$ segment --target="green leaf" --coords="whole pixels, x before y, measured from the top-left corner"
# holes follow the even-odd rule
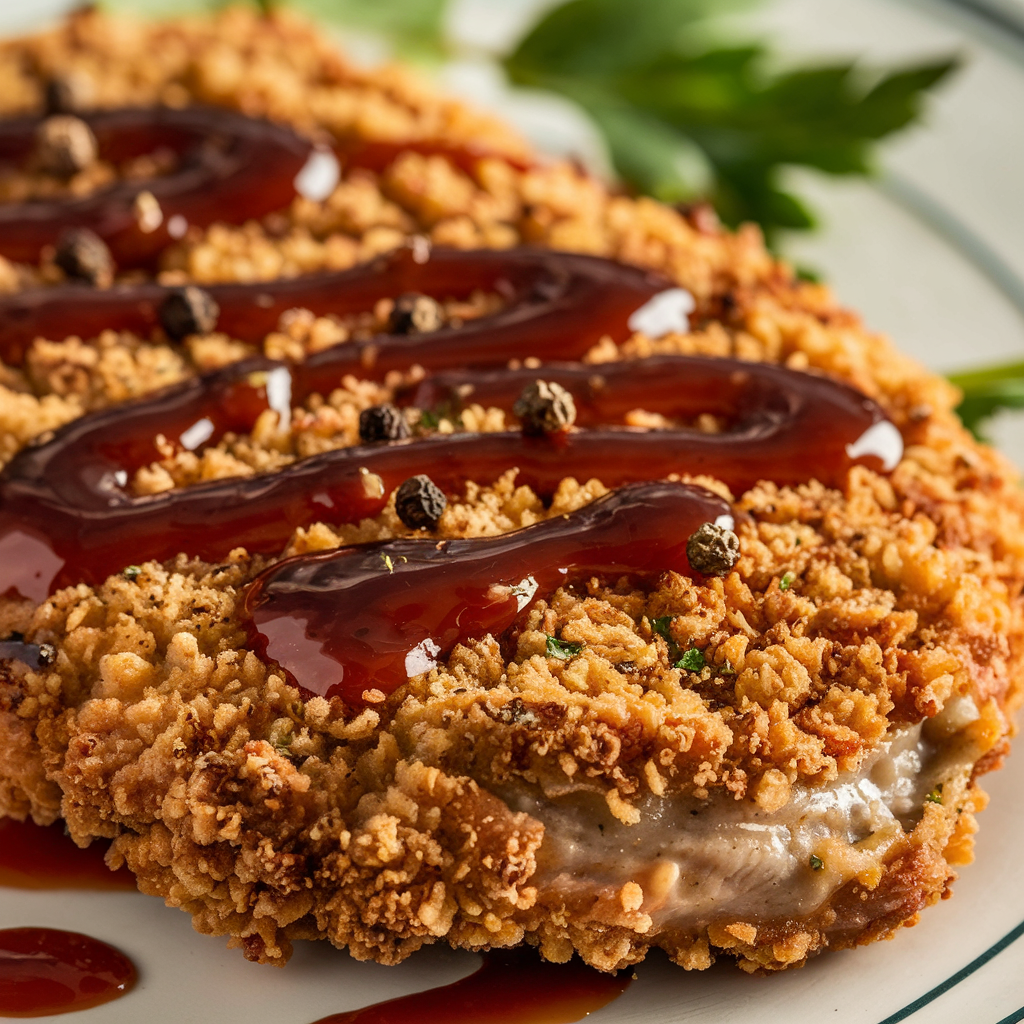
[[[962,390],[963,398],[957,410],[964,425],[983,441],[985,423],[995,413],[1003,409],[1024,409],[1024,362],[1013,362],[950,375],[951,382]]]
[[[881,73],[872,83],[860,67],[848,61],[772,72],[778,61],[765,45],[728,38],[719,17],[724,7],[733,10],[739,5],[708,0],[646,0],[642,7],[629,0],[570,0],[545,15],[504,62],[511,81],[559,92],[583,106],[604,134],[617,171],[632,188],[671,202],[704,196],[713,200],[726,224],[755,219],[769,234],[778,228],[807,229],[816,223],[812,211],[781,187],[781,171],[788,166],[806,166],[831,174],[868,174],[873,168],[873,143],[919,117],[924,93],[946,77],[957,63],[949,58]]]
[[[546,649],[547,655],[565,661],[577,656],[582,652],[584,645],[580,643],[565,641],[549,635],[546,641]]]
[[[346,27],[364,30],[387,37],[402,56],[417,58],[435,58],[444,52],[444,21],[448,0],[288,0],[289,5],[313,17]]]
[[[809,858],[809,865],[812,870],[817,871],[823,870],[825,863],[823,859],[815,854],[811,854]]]
[[[588,109],[603,132],[616,171],[639,190],[667,203],[687,201],[708,195],[713,190],[715,178],[714,169],[701,147],[682,132],[666,123],[627,106],[610,103],[604,105],[588,103]]]
[[[654,53],[671,48],[684,40],[687,31],[711,15],[746,6],[742,0],[643,0],[642,6],[623,0],[570,0],[547,13],[520,42],[505,63],[514,80],[524,80],[518,76],[582,76],[609,75],[634,66]]]
[[[699,672],[703,670],[706,664],[704,655],[698,648],[691,648],[682,655],[681,659],[677,662],[676,667],[693,672]]]
[[[780,579],[779,586],[780,591],[788,591],[795,581],[796,577],[794,573],[788,570]]]
[[[880,138],[908,125],[921,115],[923,94],[939,83],[959,67],[960,61],[954,57],[893,72],[881,79],[878,83],[863,99],[858,110],[858,127],[860,132],[872,138]]]

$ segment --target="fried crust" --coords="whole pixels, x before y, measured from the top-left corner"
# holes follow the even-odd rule
[[[968,862],[983,794],[972,777],[1000,763],[1021,697],[1022,501],[1009,463],[968,436],[954,417],[954,389],[893,350],[820,287],[798,282],[767,254],[753,228],[729,236],[649,201],[614,196],[566,164],[520,171],[498,160],[481,161],[473,174],[410,151],[382,175],[347,179],[324,205],[296,203],[281,224],[211,228],[166,255],[165,279],[238,280],[271,251],[257,277],[352,263],[420,231],[439,242],[471,246],[531,243],[607,255],[658,268],[695,293],[700,310],[692,333],[595,347],[591,362],[670,351],[766,360],[844,378],[882,403],[905,437],[906,458],[889,478],[855,468],[842,489],[762,485],[734,498],[742,556],[730,575],[701,585],[667,572],[647,590],[605,579],[555,593],[532,608],[508,657],[491,637],[459,648],[439,667],[365,710],[301,695],[247,649],[239,598],[264,561],[237,550],[220,566],[187,559],[59,592],[38,608],[0,601],[0,629],[54,645],[58,656],[44,672],[0,664],[0,813],[47,822],[62,815],[77,842],[111,838],[110,866],[128,863],[144,890],[188,911],[200,932],[226,936],[252,960],[283,964],[295,939],[326,938],[358,957],[392,964],[433,940],[474,949],[532,942],[552,961],[579,954],[606,971],[638,961],[656,945],[687,969],[705,968],[723,951],[751,971],[800,965],[814,953],[888,937],[949,891],[955,867]],[[716,921],[685,931],[652,928],[650,886],[552,888],[537,871],[545,826],[494,794],[521,784],[551,795],[579,785],[602,796],[620,822],[637,822],[644,796],[729,797],[769,810],[786,804],[793,787],[818,787],[860,767],[893,727],[935,720],[955,698],[970,696],[980,715],[945,739],[975,749],[975,771],[924,808],[918,824],[867,859],[850,856],[831,898],[800,919]],[[0,454],[7,458],[40,430],[246,353],[228,338],[194,338],[186,349],[110,334],[101,339],[37,341],[23,369],[0,368]],[[358,86],[369,110],[403,108],[405,138],[437,134],[457,142],[474,117],[418,88],[338,69],[299,26],[230,13],[244,28],[234,51],[208,22],[152,30],[165,39],[195,41],[199,56],[153,82],[154,97],[169,89],[314,126],[274,104],[284,98],[227,85],[216,95],[199,65],[281,50],[280,40],[300,37],[338,97]],[[297,414],[285,435],[268,420],[251,437],[227,440],[187,466],[176,454],[138,475],[139,492],[273,467],[313,451],[353,443],[357,412],[391,392],[352,382]],[[469,484],[438,524],[439,537],[494,535],[578,508],[606,491],[600,481],[565,480],[549,508],[509,474],[493,485]],[[101,14],[85,14],[50,35],[0,49],[0,74],[16,63],[26,110],[58,55],[123,67]],[[409,534],[391,507],[352,528],[315,524],[293,536],[287,554]],[[268,338],[267,351],[309,351],[339,326],[307,318]],[[669,642],[705,652],[702,672],[674,668]],[[567,662],[546,656],[547,636],[583,643],[583,654]],[[42,269],[7,267],[10,288],[41,279]],[[469,429],[500,429],[500,413],[477,409]],[[370,112],[350,130],[373,138],[381,122]],[[295,261],[300,236],[314,255]],[[670,615],[668,639],[651,624]]]

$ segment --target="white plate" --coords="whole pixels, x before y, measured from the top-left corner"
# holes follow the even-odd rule
[[[872,326],[890,333],[902,347],[939,371],[1024,354],[1024,203],[1020,198],[1024,145],[1019,118],[1024,106],[1024,0],[774,0],[757,16],[783,49],[805,56],[862,54],[881,61],[956,51],[968,65],[931,106],[928,122],[886,148],[879,180],[839,182],[801,176],[800,188],[814,197],[827,223],[817,236],[790,241],[789,255],[822,270],[844,300],[862,311]],[[589,1019],[610,1024],[727,1024],[741,1020],[765,1024],[1013,1024],[1024,1019],[1024,873],[1020,869],[1024,838],[1024,756],[987,780],[993,803],[982,816],[976,863],[962,871],[953,899],[925,912],[922,923],[889,943],[819,958],[801,971],[754,979],[724,965],[701,975],[683,973],[656,956],[637,968],[638,979],[624,996]],[[193,934],[186,916],[139,894],[0,891],[0,924],[51,926],[83,931],[122,947],[140,967],[140,982],[130,996],[69,1018],[39,1018],[87,1024],[307,1024],[321,1016],[455,980],[475,969],[477,957],[435,949],[416,956],[397,969],[357,963],[322,944],[304,944],[284,971],[252,966],[218,941]],[[511,103],[487,72],[465,65],[449,74],[449,82],[489,98],[551,149],[568,138],[577,149],[594,141],[560,104]],[[67,4],[60,0],[1,0],[0,32],[28,29]],[[459,0],[455,14],[466,33],[494,27],[490,12],[508,12],[514,0]],[[1005,417],[996,430],[1004,449],[1024,464],[1024,417]]]

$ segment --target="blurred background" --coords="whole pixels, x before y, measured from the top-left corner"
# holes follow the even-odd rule
[[[323,21],[355,59],[371,64],[394,57],[414,61],[451,91],[500,112],[545,152],[575,157],[599,173],[671,202],[712,201],[725,221],[758,220],[773,247],[805,274],[824,279],[875,328],[940,372],[987,371],[959,378],[969,394],[964,416],[1024,466],[1024,399],[1024,212],[1020,172],[1024,159],[1024,0],[569,0],[281,0]],[[64,0],[5,0],[0,6],[0,33],[40,28],[74,5]],[[105,5],[143,16],[217,7],[220,0],[108,0]]]

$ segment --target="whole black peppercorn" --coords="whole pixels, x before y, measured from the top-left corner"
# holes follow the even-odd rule
[[[537,435],[567,430],[576,420],[576,409],[572,395],[563,387],[557,383],[538,380],[527,386],[514,404],[513,411],[520,421],[524,433]]]
[[[56,75],[46,82],[44,93],[44,106],[47,114],[65,114],[87,109],[93,105],[95,89],[91,78],[83,74],[72,73],[67,75]]]
[[[64,178],[69,178],[93,164],[98,158],[98,143],[90,127],[80,118],[70,115],[54,115],[41,122],[36,132],[34,159],[39,169]]]
[[[442,307],[433,298],[417,293],[407,293],[396,298],[387,329],[390,333],[402,335],[434,332],[444,326],[444,315]]]
[[[717,524],[708,522],[701,525],[689,538],[686,550],[688,559],[692,568],[706,576],[724,576],[734,567],[740,556],[739,539],[733,531]]]
[[[408,479],[396,490],[395,503],[396,511],[402,523],[413,529],[433,529],[447,506],[447,500],[444,494],[428,476],[421,474]]]
[[[56,264],[71,278],[87,281],[99,287],[109,287],[113,280],[114,272],[114,262],[108,246],[100,237],[88,228],[71,228],[64,231],[57,243],[54,258]]]
[[[212,332],[216,326],[220,311],[217,303],[208,292],[195,286],[187,286],[171,292],[161,305],[159,311],[160,322],[164,330],[171,339],[179,341],[192,334],[202,334]]]
[[[389,402],[363,410],[360,414],[359,423],[359,436],[362,441],[369,442],[403,439],[411,434],[403,413]]]

